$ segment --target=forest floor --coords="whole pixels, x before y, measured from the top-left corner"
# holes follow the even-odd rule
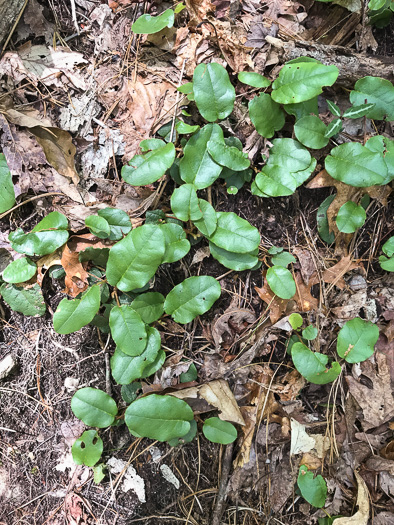
[[[299,287],[297,301],[278,301],[263,284],[262,270],[229,272],[209,255],[205,243],[194,245],[182,264],[163,265],[156,276],[155,289],[165,291],[194,272],[220,277],[223,294],[212,310],[186,329],[165,317],[159,327],[167,354],[166,374],[156,375],[152,383],[165,388],[178,386],[183,355],[194,361],[198,372],[197,384],[221,379],[229,385],[249,425],[233,446],[223,447],[201,437],[180,447],[133,438],[123,424],[103,432],[106,477],[96,485],[91,468],[74,465],[69,448],[85,427],[71,412],[70,400],[76,389],[88,385],[106,390],[106,368],[115,346],[90,325],[66,337],[53,332],[52,315],[64,294],[58,281],[48,278],[42,284],[49,311],[42,317],[26,317],[1,304],[0,359],[12,353],[19,366],[0,383],[0,525],[177,524],[211,525],[214,513],[223,513],[217,524],[298,524],[321,523],[326,514],[308,504],[295,490],[300,460],[324,475],[328,488],[327,513],[349,517],[363,507],[365,519],[352,524],[394,525],[394,401],[394,280],[377,263],[380,247],[393,231],[393,204],[374,201],[365,225],[354,235],[347,254],[323,242],[317,233],[316,211],[333,188],[312,189],[303,186],[291,197],[261,199],[251,194],[249,185],[234,195],[227,194],[225,184],[215,183],[211,197],[217,211],[235,211],[259,229],[262,237],[262,260],[271,246],[283,247],[298,259],[294,266]],[[156,35],[135,37],[129,28],[144,11],[155,14],[173,6],[172,2],[137,2],[133,0],[30,0],[0,61],[1,92],[12,106],[23,115],[19,123],[8,121],[6,112],[0,114],[1,146],[12,174],[18,201],[26,203],[3,218],[0,227],[0,264],[2,270],[10,258],[9,233],[19,227],[30,229],[51,210],[65,213],[74,232],[85,233],[84,219],[102,206],[118,207],[128,212],[148,209],[158,185],[136,189],[121,182],[120,169],[137,151],[141,140],[155,135],[186,103],[176,104],[176,85],[190,81],[196,64],[214,59],[226,66],[235,85],[237,72],[250,69],[273,79],[289,56],[283,43],[297,47],[302,39],[306,55],[317,47],[329,57],[344,55],[383,57],[394,80],[394,23],[383,29],[371,29],[363,15],[332,3],[246,0],[186,1],[187,7],[177,16],[175,26]],[[309,322],[319,327],[319,344],[328,350],[345,321],[356,316],[378,323],[380,335],[373,358],[354,366],[347,364],[335,386],[308,384],[296,371],[286,350],[288,335],[285,320],[292,311],[302,311]],[[25,120],[27,114],[67,132],[76,147],[75,157],[66,157],[69,178],[58,172],[48,161]],[[239,104],[230,125],[258,165],[259,140]],[[294,444],[295,428],[315,445]],[[327,88],[340,106],[343,87]],[[157,206],[169,210],[169,194],[164,191]],[[354,134],[364,134],[363,119],[354,128]],[[220,485],[226,489],[225,502],[217,498]],[[120,387],[112,384],[113,397],[120,399]],[[394,136],[389,123],[382,132]],[[62,138],[59,147],[66,147],[68,138]],[[136,224],[143,213],[134,213]],[[355,470],[365,483],[357,482]]]

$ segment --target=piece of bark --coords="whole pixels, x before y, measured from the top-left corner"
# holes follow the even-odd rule
[[[24,8],[26,4],[26,0],[0,0],[0,49],[7,40],[14,25],[17,21],[21,12]]]
[[[293,41],[285,42],[279,39],[270,37],[266,37],[266,41],[277,48],[282,49],[283,57],[283,62],[297,58],[301,56],[306,56],[314,58],[327,65],[334,65],[338,67],[339,71],[338,83],[346,87],[352,87],[357,80],[365,76],[378,76],[393,81],[394,79],[394,57],[387,57],[357,53],[350,48],[341,46],[323,45],[305,41]]]

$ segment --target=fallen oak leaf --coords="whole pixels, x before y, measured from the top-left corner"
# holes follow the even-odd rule
[[[340,261],[333,266],[323,271],[321,277],[324,282],[332,285],[331,288],[335,286],[341,289],[345,288],[346,284],[343,278],[344,275],[350,271],[361,267],[360,264],[355,261],[352,261],[350,255],[341,258]],[[311,276],[310,284],[313,285],[318,284],[320,280],[316,272],[315,274]]]
[[[67,244],[64,247],[61,259],[61,265],[66,273],[65,280],[65,290],[62,292],[74,298],[87,289],[88,285],[88,274],[79,260],[79,253],[71,250]]]

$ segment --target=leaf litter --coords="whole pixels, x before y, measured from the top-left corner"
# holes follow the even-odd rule
[[[230,300],[191,333],[169,319],[162,319],[162,342],[177,355],[169,358],[164,376],[155,375],[155,388],[195,402],[197,415],[215,411],[222,418],[239,424],[240,433],[228,487],[232,502],[252,510],[263,500],[283,522],[295,523],[289,509],[304,523],[311,519],[311,507],[300,505],[293,493],[297,472],[294,456],[313,470],[324,468],[338,512],[351,517],[336,518],[333,523],[369,523],[371,494],[385,504],[392,495],[392,382],[394,375],[392,344],[392,283],[383,282],[363,257],[362,249],[355,257],[351,236],[338,232],[335,217],[342,203],[357,196],[360,191],[333,180],[322,170],[306,187],[315,189],[336,188],[337,194],[327,214],[330,230],[335,233],[334,253],[294,232],[290,221],[284,223],[291,238],[289,251],[297,258],[293,272],[298,291],[292,300],[282,300],[273,294],[261,273],[229,275],[222,282],[236,299]],[[125,192],[117,170],[137,152],[140,141],[153,136],[163,124],[188,106],[176,103],[180,71],[185,63],[183,82],[189,79],[198,63],[214,60],[227,66],[234,73],[247,69],[263,72],[266,67],[281,64],[281,53],[270,38],[280,37],[286,44],[299,35],[309,35],[304,26],[328,28],[321,7],[278,0],[268,3],[252,0],[223,2],[185,1],[189,19],[175,29],[151,38],[132,39],[130,19],[142,13],[139,3],[127,0],[110,1],[99,6],[88,0],[76,0],[78,17],[87,32],[68,45],[53,45],[58,35],[39,2],[30,1],[16,35],[17,45],[3,55],[0,64],[3,91],[12,94],[2,98],[2,147],[12,172],[19,197],[60,190],[62,195],[33,206],[30,215],[41,214],[45,208],[64,210],[76,232],[82,231],[84,219],[95,210],[114,205],[138,217],[140,207],[149,206],[156,197],[152,187]],[[321,339],[313,344],[330,347],[335,326],[356,315],[378,319],[383,332],[373,358],[345,370],[341,390],[354,404],[354,416],[341,397],[332,398],[328,388],[309,384],[293,369],[287,369],[285,342],[290,312],[300,312],[309,323],[321,322]],[[78,258],[87,247],[107,247],[90,234],[83,233],[71,238],[63,252],[37,262],[42,274],[59,264],[66,272],[65,289],[52,292],[54,308],[64,293],[74,298],[86,288],[90,268]],[[179,455],[184,453],[194,466],[201,458],[189,444],[183,452],[169,451],[176,481],[192,481],[204,487],[195,506],[211,507],[202,492],[216,490],[218,448],[202,449],[202,480],[180,466]],[[144,452],[144,462],[127,465],[127,461],[111,458],[106,462],[113,476],[126,472],[120,490],[135,493],[140,504],[147,505],[146,488],[157,471],[149,471],[149,457]],[[65,348],[59,356],[62,368],[80,370],[81,382],[98,384],[83,368],[90,356],[80,351],[95,334],[84,339],[58,339]],[[87,478],[80,478],[82,497],[71,491],[64,503],[65,519],[89,522],[86,502],[104,497],[100,486],[91,492],[83,488]],[[178,500],[162,485],[166,505],[156,499],[148,508],[130,504],[130,499],[104,500],[121,518],[162,513],[165,506]],[[45,355],[44,343],[35,342],[24,350],[30,355],[43,354],[45,396],[63,396],[63,380],[55,389],[46,374],[59,372],[51,356]],[[344,435],[368,445],[363,457],[351,446],[327,446],[342,420],[363,430],[354,434],[345,424]],[[181,361],[184,356],[195,359],[200,375],[197,384],[183,386],[178,379],[190,366]],[[120,428],[111,429],[107,447],[125,450],[130,446]],[[208,269],[212,263],[205,248],[197,248],[189,264]],[[72,33],[76,26],[61,1],[53,13]],[[24,429],[11,445],[10,462],[25,452]],[[388,192],[374,187],[364,190],[382,206],[388,205]],[[360,470],[348,470],[345,479],[336,479],[335,470],[345,458]],[[24,334],[48,329],[38,324],[24,327],[17,315],[11,320]],[[268,511],[242,511],[245,524],[268,516]],[[31,422],[33,429],[47,432],[45,414]],[[365,289],[353,290],[350,280],[359,275],[365,278]],[[381,511],[373,521],[388,523],[393,514]],[[54,487],[67,488],[67,476],[59,481],[49,477]],[[253,219],[251,203],[236,202]],[[65,456],[59,463],[65,471],[73,469]],[[67,361],[61,355],[80,355],[80,361]],[[312,225],[311,203],[302,195]],[[244,123],[228,124],[230,130],[241,129]],[[267,233],[271,244],[278,243],[278,236]],[[14,221],[33,220],[27,215],[20,215]],[[203,519],[204,512],[199,510],[192,519]],[[12,340],[15,329],[8,327],[7,335]],[[32,368],[22,360],[22,372]],[[172,279],[170,271],[158,278]],[[347,11],[336,6],[343,19]],[[107,347],[96,345],[93,354]],[[290,241],[279,234],[283,246]],[[275,212],[282,221],[283,209]],[[48,505],[44,521],[51,516]],[[104,486],[116,488],[106,479]],[[152,385],[142,384],[144,392]]]

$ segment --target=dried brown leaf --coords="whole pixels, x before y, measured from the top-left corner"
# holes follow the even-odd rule
[[[351,517],[345,517],[337,518],[333,521],[333,525],[367,525],[369,519],[370,509],[369,498],[369,494],[368,489],[364,481],[360,475],[355,471],[354,473],[358,484],[357,499],[356,503],[358,507],[358,511]]]
[[[74,298],[82,292],[86,290],[88,286],[88,274],[79,260],[79,252],[71,251],[67,243],[64,247],[61,260],[61,264],[66,273],[65,280],[65,288],[64,293]]]
[[[215,344],[217,350],[225,340],[224,348],[229,348],[234,343],[236,336],[244,330],[251,324],[255,322],[256,317],[253,311],[247,309],[230,307],[226,312],[219,317],[214,324],[212,330],[212,336]]]

